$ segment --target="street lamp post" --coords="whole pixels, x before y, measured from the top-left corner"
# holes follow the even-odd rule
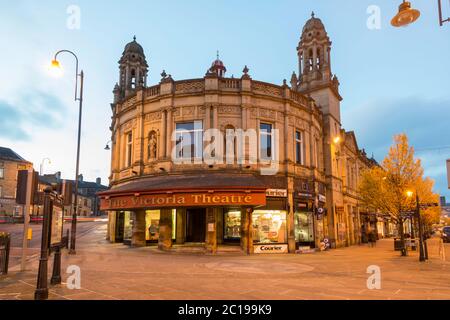
[[[439,23],[441,27],[442,27],[445,22],[450,22],[450,18],[444,19],[443,20],[442,5],[442,0],[438,0],[438,4],[439,18]]]
[[[424,249],[424,245],[423,228],[422,220],[420,214],[420,201],[419,196],[417,190],[415,191],[416,199],[416,206],[415,215],[418,222],[419,232],[419,261],[422,262],[426,261]],[[413,192],[408,190],[407,195],[410,199],[413,195]]]
[[[71,226],[71,237],[69,254],[76,254],[76,233],[78,201],[79,166],[80,154],[81,127],[82,119],[83,95],[84,77],[84,73],[82,69],[79,74],[78,69],[79,64],[77,55],[71,51],[67,50],[61,50],[56,53],[52,62],[52,67],[60,68],[60,64],[57,58],[59,54],[64,53],[69,53],[75,58],[76,62],[76,71],[75,94],[75,101],[79,101],[79,114],[78,125],[77,148],[76,163],[75,186],[75,194],[74,199],[73,214]],[[80,82],[80,90],[78,96],[78,77]]]
[[[416,216],[418,220],[419,228],[419,245],[420,253],[419,260],[420,262],[424,262],[425,260],[424,250],[423,237],[423,229],[422,220],[420,214],[420,202],[417,190],[416,192]]]

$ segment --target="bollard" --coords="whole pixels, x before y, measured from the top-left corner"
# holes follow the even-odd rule
[[[8,274],[9,259],[10,247],[10,234],[8,233],[0,233],[0,275],[4,275]]]
[[[51,283],[52,285],[56,285],[61,284],[61,252],[60,247],[58,244],[55,248],[54,246],[54,257],[53,270],[52,274]]]

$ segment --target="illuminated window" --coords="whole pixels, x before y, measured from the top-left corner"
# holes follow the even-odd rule
[[[253,223],[253,239],[255,243],[267,244],[274,243],[287,243],[287,223],[286,219],[287,215],[286,211],[272,210],[255,210],[252,215]]]
[[[4,168],[0,168],[0,179],[4,179]]]
[[[233,210],[229,210],[231,211],[226,212],[224,218],[225,224],[224,239],[227,240],[236,240],[241,238],[241,211]]]

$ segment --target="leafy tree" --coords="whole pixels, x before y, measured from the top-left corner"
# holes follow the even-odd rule
[[[394,137],[394,143],[391,147],[388,154],[380,166],[373,167],[362,172],[359,187],[359,193],[362,203],[368,208],[374,212],[382,212],[390,215],[393,221],[397,224],[399,233],[402,241],[404,241],[404,233],[403,226],[404,220],[401,213],[407,211],[411,211],[415,209],[415,191],[419,195],[421,203],[438,202],[438,195],[434,194],[432,190],[434,182],[428,178],[423,179],[423,170],[420,159],[414,159],[414,148],[409,145],[408,139],[405,134],[401,134]],[[436,219],[436,213],[439,209],[431,208],[421,212],[425,222],[433,224]],[[414,192],[413,198],[409,192]]]

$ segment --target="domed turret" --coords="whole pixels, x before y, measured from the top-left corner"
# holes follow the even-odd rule
[[[136,37],[134,37],[132,42],[128,43],[125,47],[123,54],[123,55],[136,53],[134,54],[139,54],[145,57],[143,48],[142,47],[136,40]]]
[[[314,13],[313,11],[311,19],[308,20],[305,25],[302,32],[302,40],[307,41],[307,40],[311,40],[314,38],[323,38],[327,37],[327,35],[325,27],[322,21],[318,18],[316,18]]]
[[[217,52],[217,59],[213,62],[211,67],[209,70],[209,72],[217,74],[220,77],[224,77],[227,70],[224,64],[219,58],[219,52]]]
[[[135,89],[145,87],[147,82],[148,66],[143,47],[136,41],[136,37],[134,37],[132,42],[128,43],[125,47],[121,59],[119,60],[120,70],[120,79],[119,83],[120,93],[120,98],[124,98],[133,93]]]

